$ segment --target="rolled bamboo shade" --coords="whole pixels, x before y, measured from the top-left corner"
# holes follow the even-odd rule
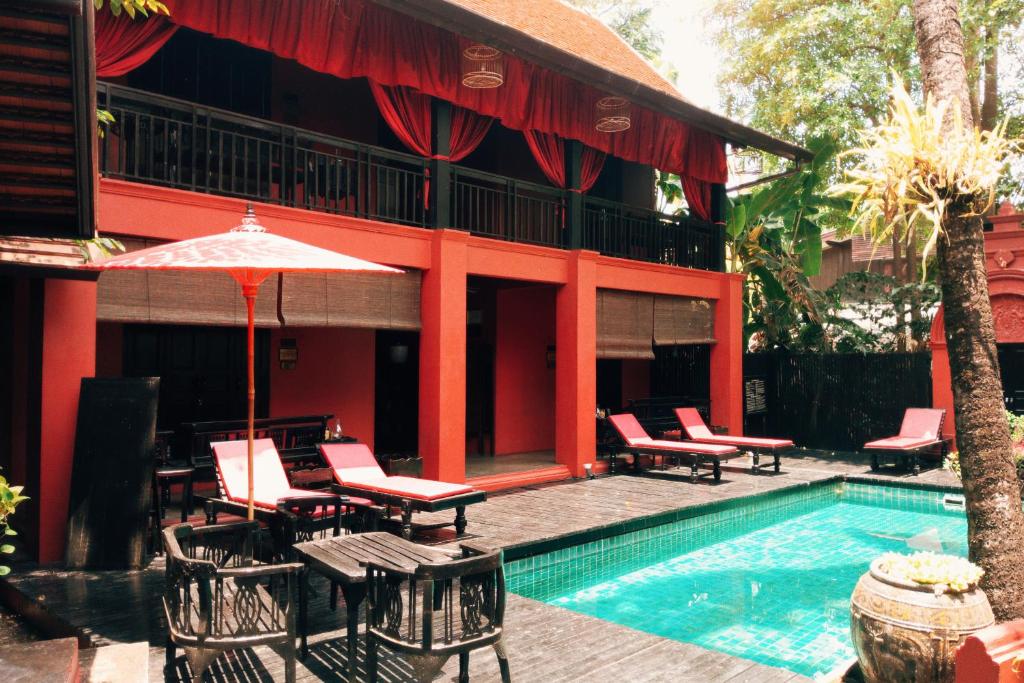
[[[227,273],[211,272],[157,271],[104,271],[98,280],[97,319],[103,321],[138,323],[244,326],[246,322],[245,302],[239,285]],[[409,271],[403,274],[349,273],[307,275],[284,274],[280,309],[287,326],[319,326],[414,330],[420,329],[420,271]],[[276,327],[281,325],[278,315],[278,276],[271,276],[261,285],[256,302],[256,326],[261,327]],[[122,240],[128,252],[157,244],[146,240]]]
[[[684,297],[656,295],[654,299],[654,312],[653,339],[655,346],[714,343],[715,302],[711,300]]]
[[[281,309],[285,326],[299,326],[348,327],[405,330],[419,330],[421,325],[420,314],[420,291],[421,275],[419,271],[411,270],[401,274],[360,273],[337,273],[313,275],[285,275],[284,280]]]
[[[607,359],[654,359],[654,354],[652,346],[653,328],[653,295],[641,293],[599,289],[597,300],[597,357]]]

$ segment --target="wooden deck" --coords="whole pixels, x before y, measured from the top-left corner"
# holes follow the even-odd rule
[[[497,495],[467,510],[470,535],[503,548],[513,556],[525,546],[544,541],[556,543],[606,526],[627,529],[710,502],[748,496],[830,478],[840,473],[860,475],[866,470],[857,463],[842,465],[826,456],[783,459],[783,474],[755,476],[727,469],[720,484],[705,480],[693,485],[670,472],[651,477],[617,476],[524,488]],[[680,681],[806,681],[793,673],[645,633],[510,594],[506,619],[507,645],[515,681]],[[10,585],[97,645],[143,641],[150,643],[150,681],[188,680],[182,656],[175,671],[165,671],[162,645],[165,637],[161,605],[164,565],[159,557],[145,570],[130,572],[68,572],[41,567],[9,578]],[[310,604],[310,656],[298,666],[300,681],[342,680],[347,666],[344,635],[345,611],[331,612],[327,606],[327,585],[320,581]],[[222,657],[212,668],[215,681],[244,682],[283,680],[282,661],[265,647]],[[497,680],[497,662],[491,650],[479,650],[471,656],[471,677],[479,681]],[[381,670],[383,681],[409,681],[409,668],[401,660],[387,655]],[[442,534],[420,540],[438,545],[452,545],[452,539]],[[453,680],[457,672],[456,660],[446,665],[444,680]],[[437,519],[448,519],[450,512],[437,513]],[[432,515],[418,515],[418,521],[429,521]]]

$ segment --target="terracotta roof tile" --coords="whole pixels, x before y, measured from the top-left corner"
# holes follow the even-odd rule
[[[615,33],[598,19],[583,11],[558,0],[443,0],[449,3],[511,28],[588,62],[679,99],[686,101],[673,84],[658,73],[653,66]]]

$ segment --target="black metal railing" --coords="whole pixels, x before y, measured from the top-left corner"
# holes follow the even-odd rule
[[[685,216],[670,215],[585,196],[583,210],[582,247],[608,255],[631,259],[709,270],[722,270],[720,251],[720,229],[710,223]]]
[[[510,241],[565,248],[565,194],[562,190],[460,167],[452,166],[452,227],[475,234]]]
[[[431,226],[438,223],[429,205],[431,160],[117,85],[98,83],[98,106],[111,112],[114,119],[99,144],[100,173],[110,177],[414,226]],[[720,229],[710,223],[584,196],[579,245],[570,239],[569,193],[565,190],[451,165],[450,200],[450,227],[491,238],[562,248],[580,247],[616,257],[711,270],[722,270]]]

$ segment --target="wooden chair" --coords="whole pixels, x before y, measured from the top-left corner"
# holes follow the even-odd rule
[[[420,564],[415,571],[406,571],[390,565],[371,562],[367,566],[367,669],[371,683],[377,681],[377,654],[381,646],[402,654],[414,669],[415,681],[430,682],[452,655],[459,655],[459,683],[468,683],[469,654],[472,650],[492,646],[498,658],[502,682],[510,683],[510,671],[503,640],[503,622],[505,607],[505,586],[501,551],[462,543],[463,559],[435,564]]]
[[[192,680],[200,681],[209,665],[224,651],[268,645],[284,658],[286,682],[294,683],[296,673],[296,614],[298,578],[305,567],[300,563],[261,565],[254,561],[254,546],[258,543],[259,525],[255,522],[236,523],[193,528],[190,524],[177,524],[162,531],[166,561],[166,585],[163,603],[168,630],[166,661],[169,670],[175,666],[176,647],[183,647],[192,671]]]

